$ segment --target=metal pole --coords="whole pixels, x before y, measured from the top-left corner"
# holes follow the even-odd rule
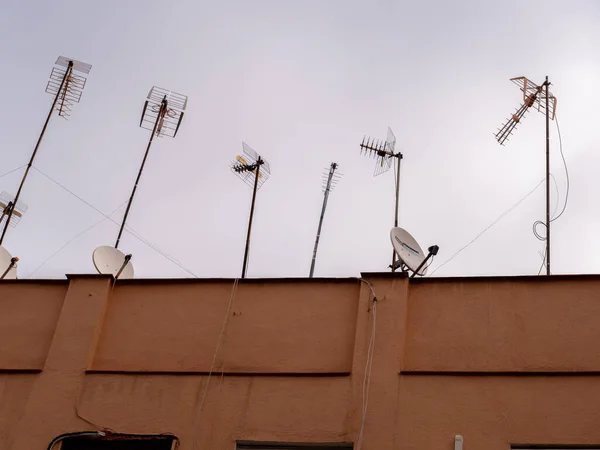
[[[119,248],[118,247],[126,222],[139,181],[141,177],[148,154],[153,141],[153,138],[156,133],[156,130],[164,112],[167,108],[167,100],[165,95],[162,101],[152,133],[149,140],[145,154],[136,179],[123,219],[116,241],[115,248]]]
[[[51,107],[35,147],[22,179],[13,203],[13,205],[7,215],[7,219],[0,237],[0,246],[2,244],[15,208],[19,199],[24,184],[40,145],[44,135],[57,102],[59,98],[65,82],[72,72],[73,66],[73,61],[69,61],[68,65]]]
[[[549,126],[549,84],[548,77],[547,75],[545,80],[546,100],[546,229],[546,274],[550,276],[550,202],[550,149]]]
[[[256,169],[255,180],[253,188],[253,193],[252,198],[250,215],[249,220],[246,243],[244,255],[242,273],[241,278],[245,278],[246,276],[248,258],[250,241],[254,210],[259,177],[260,175],[260,166],[264,163],[260,155],[256,163]]]
[[[396,154],[398,166],[397,165],[396,182],[396,189],[395,210],[394,223],[394,227],[398,227],[398,220],[399,198],[399,189],[400,177],[401,161],[404,156],[400,153]],[[392,250],[393,254],[392,259],[392,271],[395,271],[396,255],[395,250]]]
[[[337,167],[337,163],[331,163],[327,182],[324,194],[324,199],[317,232],[313,253],[310,270],[309,277],[311,278],[313,277],[316,259],[317,252],[320,236],[323,221],[331,186],[332,179],[334,174]]]

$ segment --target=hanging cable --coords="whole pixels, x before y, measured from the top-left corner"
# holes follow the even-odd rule
[[[53,253],[47,258],[34,270],[28,275],[24,278],[30,278],[44,266],[48,262],[53,258],[65,248],[74,241],[94,228],[102,223],[107,220],[106,216],[99,221],[95,223],[76,235],[68,241]],[[125,202],[113,210],[109,215],[109,216],[115,213],[119,209],[127,203]]]
[[[566,177],[566,188],[565,199],[563,207],[560,213],[549,221],[551,222],[555,221],[562,216],[566,209],[568,203],[568,199],[570,190],[570,179],[569,175],[568,168],[565,157],[564,157],[562,141],[558,118],[559,117],[555,116],[555,120],[557,128],[557,132],[559,140],[559,148],[562,160],[564,165]]]
[[[199,405],[195,415],[193,424],[192,444],[191,449],[196,450],[197,425],[207,396],[210,380],[213,372],[217,357],[224,333],[231,311],[234,299],[236,294],[239,281],[237,277],[234,281],[229,301],[225,315],[217,341],[210,368]]]
[[[550,174],[554,182],[557,192],[557,203],[555,209],[552,214],[553,218],[550,219],[550,224],[562,216],[566,209],[568,202],[569,193],[570,189],[570,181],[567,163],[563,152],[562,140],[559,126],[558,119],[555,115],[555,120],[557,127],[557,131],[559,139],[559,148],[562,160],[564,165],[566,177],[566,189],[565,198],[561,212],[557,215],[555,215],[558,208],[559,200],[559,196],[558,185],[554,176]],[[541,241],[545,241],[547,235],[541,235],[537,230],[538,226],[543,226],[545,229],[547,226],[545,222],[538,220],[533,223],[533,233],[537,239]]]
[[[161,250],[143,237],[131,227],[127,226],[125,231],[126,231],[135,238],[149,247],[186,272],[196,278],[199,277],[177,260]],[[51,177],[34,166],[32,166],[36,171],[47,178],[61,188],[92,209],[100,214],[106,219],[119,226],[121,225],[116,221],[88,202],[60,183],[52,178]]]
[[[370,339],[368,346],[362,388],[361,423],[358,440],[357,441],[357,450],[361,449],[363,438],[369,399],[370,385],[375,342],[377,322],[377,311],[376,307],[377,303],[377,298],[372,283],[362,278],[358,279],[368,286],[372,297],[369,301],[370,309],[372,312],[372,323]]]
[[[20,169],[21,169],[27,165],[28,164],[24,164],[24,165],[18,167],[0,175],[0,179],[1,178],[10,174]]]
[[[442,267],[451,261],[463,251],[471,245],[477,240],[486,232],[500,221],[517,207],[533,193],[546,179],[542,179],[537,185],[522,198],[512,206],[501,214],[497,219],[484,229],[478,234],[468,243],[462,247],[449,258],[438,266],[430,275],[431,276],[436,272]]]
[[[546,248],[544,248],[543,256],[542,258],[542,262],[538,271],[538,274],[536,275],[540,275],[543,267],[545,266],[546,262]]]

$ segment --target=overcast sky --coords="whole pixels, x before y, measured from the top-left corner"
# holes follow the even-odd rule
[[[356,276],[362,271],[384,271],[391,260],[390,230],[394,221],[394,171],[372,178],[374,161],[360,155],[359,146],[364,134],[384,139],[389,125],[404,156],[401,174],[400,225],[410,231],[424,248],[437,243],[441,248],[432,268],[444,262],[538,184],[544,178],[545,146],[544,116],[531,110],[508,144],[501,148],[493,134],[522,101],[521,92],[508,78],[524,75],[541,84],[547,74],[553,86],[571,184],[568,208],[552,227],[552,267],[554,273],[598,273],[600,269],[600,157],[598,131],[600,120],[600,4],[596,1],[347,1],[106,1],[97,2],[4,0],[0,22],[1,89],[4,107],[0,109],[0,174],[27,163],[53,98],[44,91],[54,61],[61,54],[93,65],[84,93],[69,121],[54,116],[33,165],[106,214],[123,205],[110,217],[120,222],[150,134],[137,126],[147,92],[154,84],[189,96],[188,107],[178,137],[155,140],[128,220],[131,229],[200,277],[235,277],[240,275],[252,191],[228,170],[244,140],[271,163],[272,176],[258,193],[248,277],[307,276],[322,202],[321,173],[334,160],[344,175],[328,202],[315,276]],[[67,273],[94,273],[91,254],[98,245],[113,245],[119,227],[36,171],[32,171],[20,199],[30,207],[17,228],[9,230],[3,246],[20,257],[19,276],[25,279],[64,244],[96,223],[38,269],[33,278],[61,278]],[[546,216],[543,183],[530,197],[434,275],[438,276],[535,274],[539,270],[544,243],[533,236],[532,223]],[[188,273],[127,232],[119,247],[132,255],[137,277],[189,277]],[[567,185],[554,122],[551,126],[552,172],[559,188],[552,187],[552,204],[562,206]],[[23,169],[0,179],[0,190],[16,193]]]

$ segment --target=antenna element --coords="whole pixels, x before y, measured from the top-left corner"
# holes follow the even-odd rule
[[[230,167],[231,171],[247,184],[253,188],[250,214],[243,263],[241,278],[246,278],[251,233],[257,190],[266,182],[270,175],[270,164],[265,160],[249,146],[244,142],[242,142],[243,151],[243,155],[237,155],[235,160],[231,162]]]
[[[395,153],[396,138],[390,127],[388,127],[387,137],[385,142],[365,137],[360,145],[361,153],[369,156],[375,158],[376,162],[373,176],[377,176],[388,171],[391,167],[393,158],[397,158],[397,165],[395,185],[395,204],[394,227],[398,227],[399,192],[401,161],[404,158],[401,152]],[[393,252],[391,268],[395,272],[396,262],[396,253]]]
[[[323,188],[324,196],[322,208],[314,247],[309,276],[311,278],[313,277],[316,259],[317,252],[321,231],[323,221],[329,195],[329,194],[334,188],[342,174],[336,173],[339,164],[332,162],[330,166],[323,175]]]
[[[523,103],[502,126],[495,135],[497,141],[503,146],[515,129],[517,125],[524,117],[529,108],[533,107],[545,115],[546,121],[546,220],[545,224],[546,230],[546,237],[541,240],[546,240],[546,251],[545,253],[546,271],[547,276],[551,274],[550,267],[550,226],[551,222],[550,215],[550,170],[549,135],[549,123],[550,119],[554,120],[555,117],[557,98],[549,92],[549,86],[550,84],[547,75],[543,84],[539,85],[534,83],[526,77],[520,77],[510,78],[523,92]]]

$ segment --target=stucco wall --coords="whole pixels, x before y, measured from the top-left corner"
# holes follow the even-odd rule
[[[405,370],[427,371],[490,372],[554,371],[558,372],[583,371],[600,372],[600,352],[595,351],[600,341],[600,280],[592,278],[558,277],[551,279],[540,278],[486,279],[453,280],[413,283],[410,290]]]
[[[116,288],[111,299],[92,369],[102,371],[206,372],[210,369],[226,312],[231,302],[231,309],[215,365],[220,371],[252,373],[349,373],[351,368],[359,287],[356,280],[348,282],[303,284],[295,282],[280,281],[241,283],[236,285],[231,281],[220,281],[185,284],[164,282],[159,284],[133,283]]]
[[[22,283],[8,282],[0,283],[0,370],[42,370],[67,290],[68,284],[66,280],[58,283],[48,282],[28,282]]]
[[[6,344],[0,355],[11,355],[12,367],[0,369],[0,450],[44,450],[53,437],[69,431],[98,430],[142,434],[174,433],[180,440],[180,450],[203,449],[232,450],[236,440],[299,442],[358,442],[363,408],[365,366],[373,324],[377,324],[362,449],[451,450],[455,433],[464,435],[466,449],[509,450],[511,444],[600,444],[600,427],[596,426],[600,401],[600,373],[595,349],[598,336],[598,291],[600,277],[572,277],[434,280],[411,281],[401,276],[363,274],[364,280],[241,280],[227,314],[234,280],[137,280],[117,283],[113,290],[110,278],[98,276],[73,276],[65,283],[49,284],[20,281],[0,283],[0,334]],[[12,316],[33,329],[23,332],[8,319]],[[224,318],[227,324],[219,341]]]

